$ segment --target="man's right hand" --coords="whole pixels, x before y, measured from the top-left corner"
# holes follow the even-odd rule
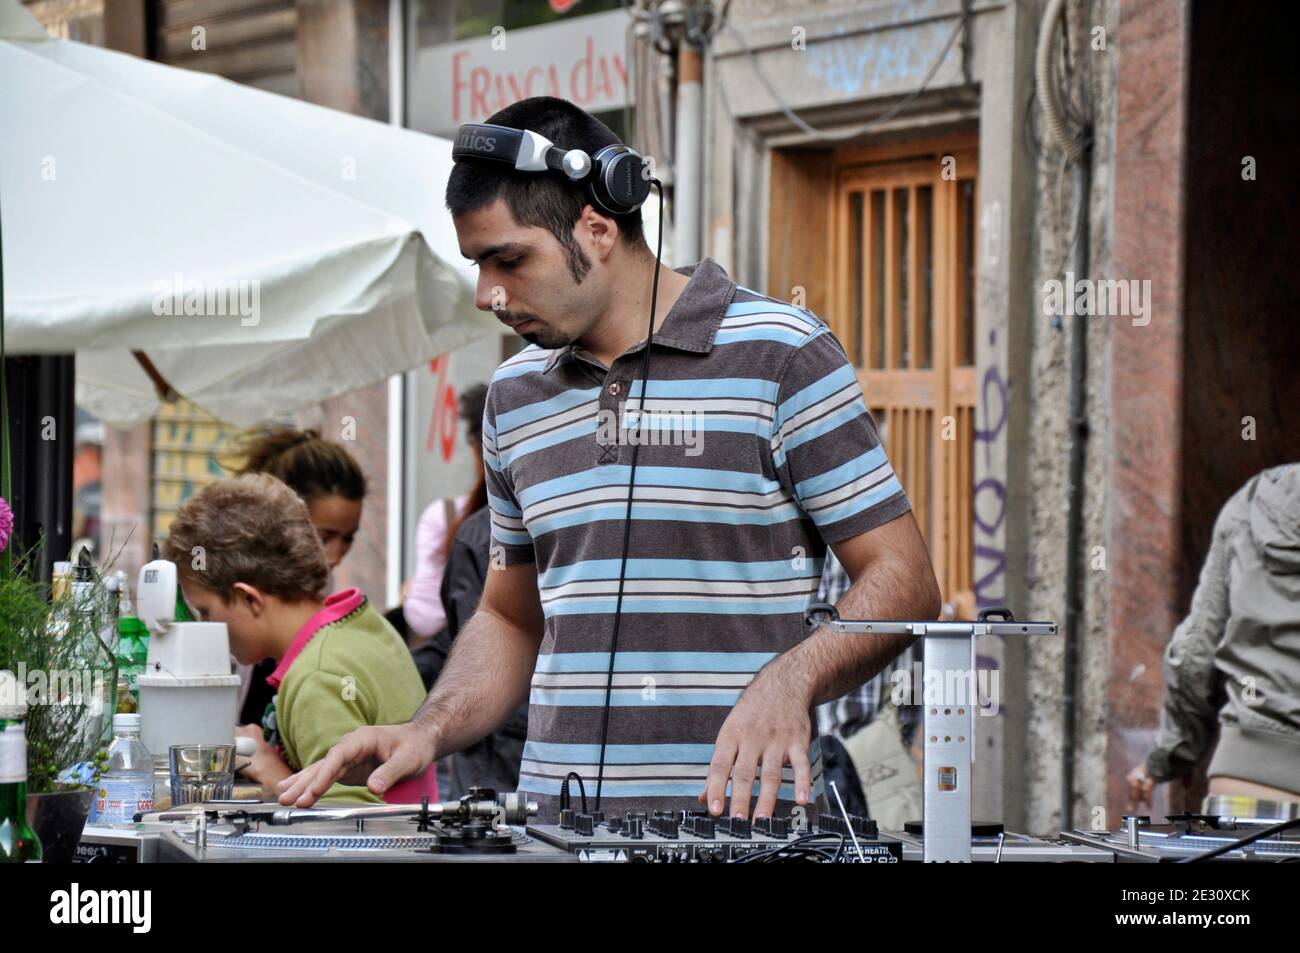
[[[353,730],[330,749],[325,757],[279,783],[278,802],[285,806],[310,807],[336,782],[357,786],[364,785],[374,794],[381,795],[401,779],[423,773],[433,761],[436,753],[436,736],[428,729],[410,722],[399,725],[367,726]]]
[[[1141,804],[1150,804],[1155,781],[1148,775],[1144,762],[1131,770],[1126,779],[1128,790],[1129,808],[1132,813],[1137,813]]]

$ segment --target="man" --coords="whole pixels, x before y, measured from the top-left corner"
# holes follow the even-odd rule
[[[810,801],[818,789],[810,710],[871,678],[907,645],[907,638],[852,638],[806,629],[801,614],[816,590],[827,542],[855,581],[839,608],[856,617],[934,619],[940,609],[937,582],[907,500],[885,457],[850,363],[827,327],[807,312],[739,287],[710,259],[676,271],[660,268],[646,417],[677,415],[682,427],[647,425],[639,449],[624,596],[607,722],[605,706],[631,454],[623,403],[637,400],[656,262],[642,235],[640,213],[611,217],[558,175],[516,172],[504,164],[462,161],[449,178],[447,197],[463,254],[480,267],[477,302],[532,344],[494,374],[484,420],[485,470],[493,519],[493,564],[478,611],[466,626],[428,700],[409,724],[359,731],[281,787],[281,803],[307,805],[339,775],[380,790],[486,735],[526,698],[531,708],[519,789],[539,801],[542,821],[555,818],[559,786],[573,770],[593,795],[603,758],[602,808],[607,814],[680,808],[696,797],[714,815],[767,816]],[[562,148],[594,151],[618,140],[605,126],[566,101],[541,96],[506,107],[490,123],[533,130]]]
[[[1209,799],[1250,798],[1270,805],[1254,816],[1289,816],[1300,801],[1300,464],[1287,464],[1258,473],[1227,501],[1216,520],[1211,544],[1188,614],[1172,636],[1164,657],[1165,692],[1155,748],[1128,776],[1130,808],[1150,802],[1155,783],[1190,776],[1210,749],[1217,726],[1218,736],[1207,770]]]

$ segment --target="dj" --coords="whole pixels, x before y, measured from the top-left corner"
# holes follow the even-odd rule
[[[651,188],[642,160],[600,122],[567,101],[541,96],[519,102],[458,135],[446,196],[463,254],[480,268],[476,302],[532,344],[494,373],[483,420],[484,456],[492,520],[492,566],[477,613],[465,626],[430,696],[409,723],[354,730],[319,761],[280,784],[280,802],[308,807],[339,777],[378,793],[492,732],[526,698],[531,706],[519,788],[541,804],[541,821],[555,821],[560,785],[574,771],[608,814],[688,807],[696,798],[718,814],[765,816],[811,801],[822,789],[809,709],[865,682],[905,647],[906,639],[844,637],[805,627],[803,611],[816,590],[827,543],[854,580],[838,607],[857,619],[936,619],[941,603],[928,552],[864,403],[854,368],[827,327],[808,312],[738,287],[712,259],[674,271],[660,266],[643,238],[639,207]],[[698,430],[687,446],[675,430],[683,425]]]

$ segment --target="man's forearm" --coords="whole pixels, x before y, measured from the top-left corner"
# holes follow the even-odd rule
[[[498,728],[527,697],[538,650],[538,641],[532,634],[521,630],[488,611],[480,609],[470,619],[453,642],[452,651],[429,696],[411,720],[437,734],[436,757],[462,750]]]
[[[916,637],[900,636],[840,634],[819,626],[809,637],[774,661],[779,666],[781,679],[804,687],[811,707],[838,698],[873,678],[914,641]],[[912,572],[902,564],[884,563],[863,574],[844,594],[836,605],[839,615],[849,619],[914,620],[934,618],[937,595],[932,576]]]

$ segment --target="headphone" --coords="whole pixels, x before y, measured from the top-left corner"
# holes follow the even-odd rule
[[[648,197],[652,186],[658,190],[660,218],[652,291],[649,325],[641,366],[642,387],[636,417],[638,432],[642,426],[644,403],[648,388],[663,234],[663,188],[658,179],[642,175],[643,161],[639,154],[622,143],[605,146],[592,155],[580,149],[563,150],[536,132],[492,124],[462,124],[458,129],[452,152],[453,160],[484,159],[510,163],[516,170],[533,172],[560,171],[574,184],[582,184],[592,203],[611,215],[625,215],[638,209]],[[610,704],[620,628],[626,566],[629,555],[632,504],[639,448],[643,440],[638,439],[632,447],[621,559],[601,726],[601,739],[594,809],[600,810],[607,747]],[[568,807],[568,777],[561,794],[561,808]],[[584,811],[587,800],[583,789]]]
[[[465,159],[482,159],[510,163],[516,170],[543,172],[550,170],[558,171],[575,184],[581,184],[594,205],[611,215],[626,215],[638,209],[649,196],[652,180],[642,174],[643,158],[623,143],[607,145],[592,155],[581,149],[562,150],[545,137],[532,131],[492,124],[470,124],[459,125],[452,149],[453,162]]]

